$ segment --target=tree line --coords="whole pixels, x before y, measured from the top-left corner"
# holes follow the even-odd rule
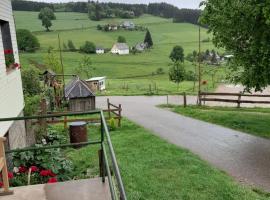
[[[13,9],[19,11],[39,11],[43,8],[48,7],[57,12],[73,12],[88,13],[90,19],[98,21],[105,18],[131,18],[138,17],[144,14],[150,14],[156,16],[167,18],[173,18],[174,23],[187,23],[198,24],[198,20],[202,10],[184,9],[180,9],[172,5],[165,3],[138,4],[113,3],[97,2],[93,1],[83,2],[55,3],[50,3],[36,2],[21,0],[12,0]]]

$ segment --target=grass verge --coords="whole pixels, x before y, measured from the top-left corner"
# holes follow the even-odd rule
[[[266,138],[270,138],[270,131],[269,133],[270,127],[270,108],[240,108],[220,107],[216,107],[200,106],[202,107],[194,106],[189,106],[185,108],[183,106],[163,105],[160,107],[168,107],[174,112],[190,117],[219,125],[240,131],[242,131],[253,135],[262,137]]]
[[[154,200],[174,199],[189,200],[241,200],[267,199],[266,194],[254,192],[254,191],[238,184],[230,177],[224,173],[210,166],[195,155],[186,150],[177,147],[155,136],[148,131],[127,120],[123,120],[123,126],[115,131],[111,132],[112,141],[115,149],[117,158],[127,193],[128,199],[137,200],[141,199]],[[98,167],[97,153],[98,147],[89,146],[78,150],[70,150],[67,154],[69,158],[73,160],[75,167],[74,174],[81,175],[86,174],[90,172],[98,174]],[[98,126],[89,127],[90,138],[94,138],[98,137]]]

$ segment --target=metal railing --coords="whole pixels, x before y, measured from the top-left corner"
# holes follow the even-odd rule
[[[100,169],[100,176],[102,177],[102,181],[105,183],[106,179],[106,175],[109,184],[111,196],[112,200],[127,200],[127,198],[124,187],[119,168],[112,143],[109,131],[106,122],[103,111],[101,110],[96,110],[94,111],[69,113],[53,114],[38,116],[28,116],[20,117],[4,118],[0,118],[0,122],[12,121],[27,120],[37,120],[50,118],[65,117],[77,116],[88,115],[93,115],[100,114],[100,123],[101,127],[100,132],[100,140],[83,142],[81,143],[74,143],[54,145],[50,145],[39,147],[29,147],[20,149],[8,150],[7,149],[6,154],[18,152],[22,152],[39,150],[59,148],[63,148],[81,146],[79,147],[90,145],[100,145],[99,163]]]

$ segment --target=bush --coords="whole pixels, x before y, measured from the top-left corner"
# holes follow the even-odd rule
[[[96,52],[96,47],[94,43],[92,42],[86,41],[84,45],[80,47],[80,52],[87,53],[88,54],[92,54]]]
[[[42,91],[41,87],[40,82],[39,76],[40,72],[37,68],[31,66],[31,67],[22,70],[22,76],[23,90],[25,95],[33,96],[35,95],[39,95]]]
[[[116,124],[116,120],[113,118],[112,117],[109,121],[109,125],[110,131],[115,131],[117,127]]]
[[[38,95],[33,96],[25,95],[24,96],[25,105],[24,110],[24,115],[27,116],[31,116],[37,114],[38,110],[39,110],[40,106],[41,97]]]
[[[196,73],[193,71],[189,71],[185,73],[185,80],[188,81],[197,81],[198,79]]]
[[[126,41],[125,37],[121,36],[119,36],[117,40],[118,43],[126,43]]]
[[[40,44],[36,36],[33,35],[29,30],[23,29],[18,29],[16,32],[17,35],[18,49],[22,51],[30,52],[34,52],[38,49],[40,48]]]
[[[160,75],[165,73],[163,68],[159,68],[156,70],[156,74]]]
[[[68,42],[67,46],[70,52],[71,51],[76,51],[76,48],[72,40],[68,40]]]

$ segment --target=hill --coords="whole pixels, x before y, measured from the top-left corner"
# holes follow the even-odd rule
[[[198,27],[192,24],[180,23],[173,23],[171,19],[166,19],[149,15],[144,15],[131,21],[135,23],[139,24],[148,28],[152,35],[154,43],[154,48],[149,51],[135,55],[117,56],[109,54],[101,55],[90,55],[93,65],[97,69],[92,73],[96,76],[106,76],[109,78],[107,94],[128,95],[143,94],[147,94],[152,92],[160,94],[175,93],[183,91],[193,92],[193,82],[184,82],[178,92],[176,85],[168,81],[168,71],[170,64],[169,55],[174,45],[183,45],[186,55],[194,50],[198,50]],[[37,12],[30,12],[16,11],[15,16],[17,28],[26,28],[32,30],[38,38],[41,44],[41,50],[36,53],[21,54],[22,65],[26,67],[29,65],[29,60],[34,60],[42,64],[47,48],[51,46],[57,49],[58,39],[57,41],[58,34],[60,34],[62,42],[66,43],[68,40],[72,40],[77,48],[82,45],[85,41],[90,41],[107,48],[111,48],[116,41],[118,36],[121,35],[127,39],[127,43],[132,46],[139,42],[143,41],[145,35],[145,31],[129,31],[101,32],[96,29],[97,24],[116,23],[120,23],[124,19],[104,20],[98,22],[89,20],[86,14],[78,13],[56,13],[57,20],[53,21],[52,32],[44,32],[40,22],[37,18]],[[84,55],[76,52],[65,52],[63,55],[64,59],[65,73],[72,73]],[[203,43],[203,49],[214,49],[213,45],[210,41],[209,43]],[[187,70],[194,71],[194,67],[190,62],[185,63]],[[156,72],[158,68],[162,68],[165,74],[151,76]],[[208,38],[207,29],[202,29],[202,39]],[[150,91],[148,87],[154,88],[158,89],[154,91]],[[204,77],[210,81],[209,77]]]

